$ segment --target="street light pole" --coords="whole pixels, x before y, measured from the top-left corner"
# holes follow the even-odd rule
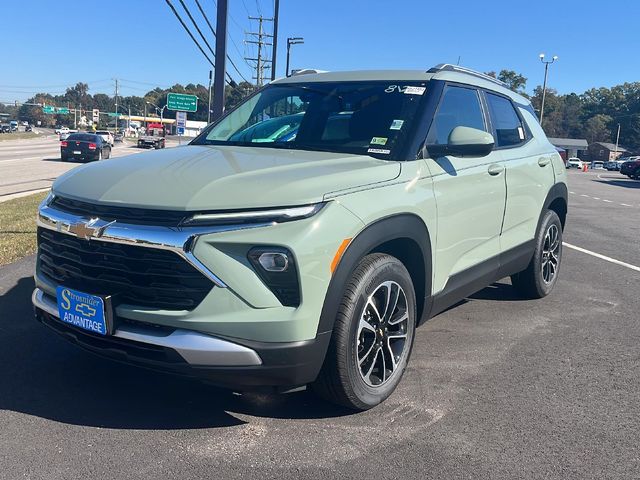
[[[291,45],[299,44],[303,44],[305,40],[301,37],[289,37],[291,38],[287,38],[287,47],[286,68],[286,74],[287,78],[289,76],[290,58],[290,51]]]
[[[617,129],[616,141],[615,148],[614,156],[614,160],[617,160],[618,156],[619,139],[620,133],[620,124],[618,124]]]
[[[545,69],[543,87],[543,93],[540,112],[540,117],[539,119],[541,127],[543,123],[544,110],[546,95],[546,89],[548,73],[548,69],[549,65],[555,62],[559,57],[554,55],[550,61],[544,61],[545,55],[546,54],[542,53],[539,56],[541,62],[545,64]]]

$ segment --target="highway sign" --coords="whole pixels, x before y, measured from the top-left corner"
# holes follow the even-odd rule
[[[109,112],[107,115],[110,117],[119,117],[123,115],[121,113]]]
[[[48,114],[54,114],[55,112],[55,107],[51,106],[43,106],[43,113]]]
[[[69,108],[65,107],[60,107],[56,108],[56,113],[61,114],[68,114],[70,113]]]
[[[197,101],[198,97],[194,95],[183,94],[175,93],[168,93],[167,98],[167,109],[176,111],[197,112]]]

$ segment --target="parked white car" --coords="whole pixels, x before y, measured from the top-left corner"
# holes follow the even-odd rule
[[[583,167],[583,161],[576,157],[572,157],[568,159],[567,164],[567,168],[576,168],[581,170]]]

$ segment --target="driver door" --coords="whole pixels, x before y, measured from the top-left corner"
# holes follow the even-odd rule
[[[449,155],[424,159],[431,173],[437,208],[437,230],[435,263],[433,270],[433,292],[448,298],[456,297],[461,298],[475,292],[492,280],[499,267],[500,236],[505,209],[506,189],[504,166],[500,151],[493,150],[488,155],[480,157],[457,157]],[[458,125],[490,131],[479,92],[476,88],[449,84],[444,87],[437,110],[427,136],[426,146],[447,144],[450,132]]]

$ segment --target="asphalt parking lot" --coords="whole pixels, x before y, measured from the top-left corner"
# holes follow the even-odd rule
[[[558,286],[548,298],[536,301],[520,301],[506,279],[483,290],[419,328],[409,368],[396,393],[376,409],[356,414],[323,403],[309,393],[240,396],[189,380],[120,365],[92,356],[56,337],[32,318],[31,303],[33,256],[0,270],[0,478],[60,479],[65,478],[400,478],[404,479],[503,478],[640,478],[640,350],[640,184],[614,172],[570,172],[570,208],[564,241],[601,257],[566,246]]]

